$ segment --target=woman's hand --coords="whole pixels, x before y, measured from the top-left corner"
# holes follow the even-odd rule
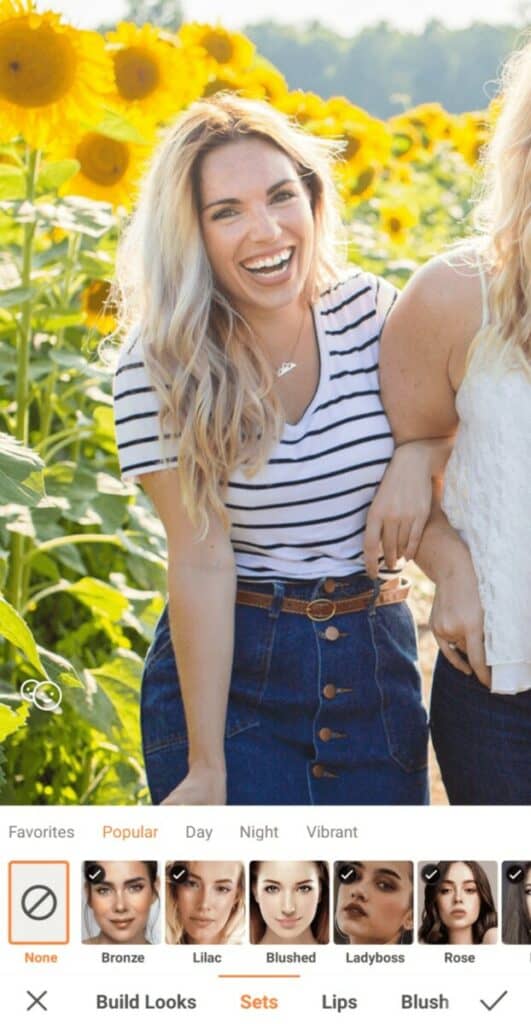
[[[485,656],[483,625],[483,613],[474,569],[468,548],[462,543],[458,558],[453,557],[446,561],[436,580],[436,590],[430,618],[430,626],[440,648],[447,659],[453,666],[467,675],[471,675],[473,671],[481,683],[488,688],[490,684],[491,673],[486,663]]]
[[[376,494],[368,514],[365,533],[364,550],[366,570],[370,577],[376,578],[378,574],[378,562],[381,544],[387,568],[393,569],[400,558],[410,559],[415,556],[423,531],[430,514],[432,495],[432,479],[443,470],[451,449],[451,442],[447,438],[407,442],[397,447]]]
[[[183,781],[176,786],[160,804],[165,805],[224,805],[226,801],[226,784],[225,765],[213,766],[202,764],[193,764]]]

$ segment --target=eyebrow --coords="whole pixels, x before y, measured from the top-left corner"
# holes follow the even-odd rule
[[[375,868],[375,874],[383,874],[392,876],[396,878],[400,881],[402,881],[402,876],[397,872],[392,869],[383,867]],[[352,864],[356,867],[363,869],[367,869],[367,863],[363,862],[359,862],[353,861]],[[348,883],[342,883],[347,885]]]
[[[309,878],[307,879],[298,880],[294,883],[298,885],[303,884],[313,883],[316,879]],[[283,883],[277,880],[273,879],[264,879],[262,884],[267,884],[274,883],[272,884],[282,885]]]
[[[233,883],[233,879],[229,878],[221,878],[219,879],[214,879],[214,884],[225,883]],[[188,876],[199,881],[204,881],[203,877],[188,871]]]
[[[145,882],[148,880],[143,876],[137,876],[132,878],[126,879],[123,884],[130,884],[134,882],[138,882],[140,881]],[[94,884],[99,885],[106,885],[115,888],[117,884],[113,882],[106,879],[104,879],[99,882]]]
[[[217,200],[216,200],[202,207],[201,212],[203,212],[213,206],[226,204],[241,205],[241,200],[235,197],[229,197]],[[283,185],[289,182],[292,183],[296,183],[298,179],[289,177],[291,178],[285,178],[278,181],[266,190],[266,195],[270,195]]]

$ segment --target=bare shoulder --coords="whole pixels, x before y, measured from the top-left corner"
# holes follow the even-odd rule
[[[493,927],[487,930],[484,935],[482,940],[482,944],[496,944],[497,940],[497,928]]]
[[[396,322],[405,317],[412,317],[410,327],[414,328],[416,320],[420,320],[422,328],[428,322],[434,332],[443,327],[448,343],[463,340],[471,341],[481,324],[482,311],[481,286],[477,263],[470,249],[461,250],[432,258],[415,273],[402,293],[390,315],[389,322]]]

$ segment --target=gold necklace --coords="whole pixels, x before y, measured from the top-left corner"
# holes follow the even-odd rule
[[[297,363],[293,361],[293,358],[297,349],[301,336],[306,314],[306,307],[304,307],[303,312],[298,333],[295,342],[287,360],[282,362],[275,370],[276,377],[280,378],[287,374],[297,367]]]

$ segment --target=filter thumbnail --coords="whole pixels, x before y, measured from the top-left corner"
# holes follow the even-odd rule
[[[521,860],[504,862],[502,878],[503,918],[503,942],[510,945],[531,943],[531,860]]]
[[[378,944],[410,944],[413,940],[414,915],[413,898],[413,863],[408,861],[343,861],[335,863],[335,890],[334,941],[339,944],[369,945]]]
[[[252,943],[267,945],[296,944],[326,944],[329,940],[329,878],[328,865],[322,861],[253,861],[250,870],[250,937]]]
[[[170,944],[241,944],[244,940],[245,916],[245,881],[244,868],[242,862],[202,861],[177,861],[166,863],[166,942]]]
[[[449,945],[474,944],[492,944],[496,942],[498,919],[496,903],[497,879],[497,865],[493,862],[462,861],[442,861],[435,863],[424,862],[419,865],[419,904],[422,908],[418,940],[425,944]]]
[[[83,862],[83,880],[82,939],[85,944],[98,945],[110,945],[119,944],[138,945],[153,944],[160,941],[160,881],[157,861],[122,861],[90,860]]]

